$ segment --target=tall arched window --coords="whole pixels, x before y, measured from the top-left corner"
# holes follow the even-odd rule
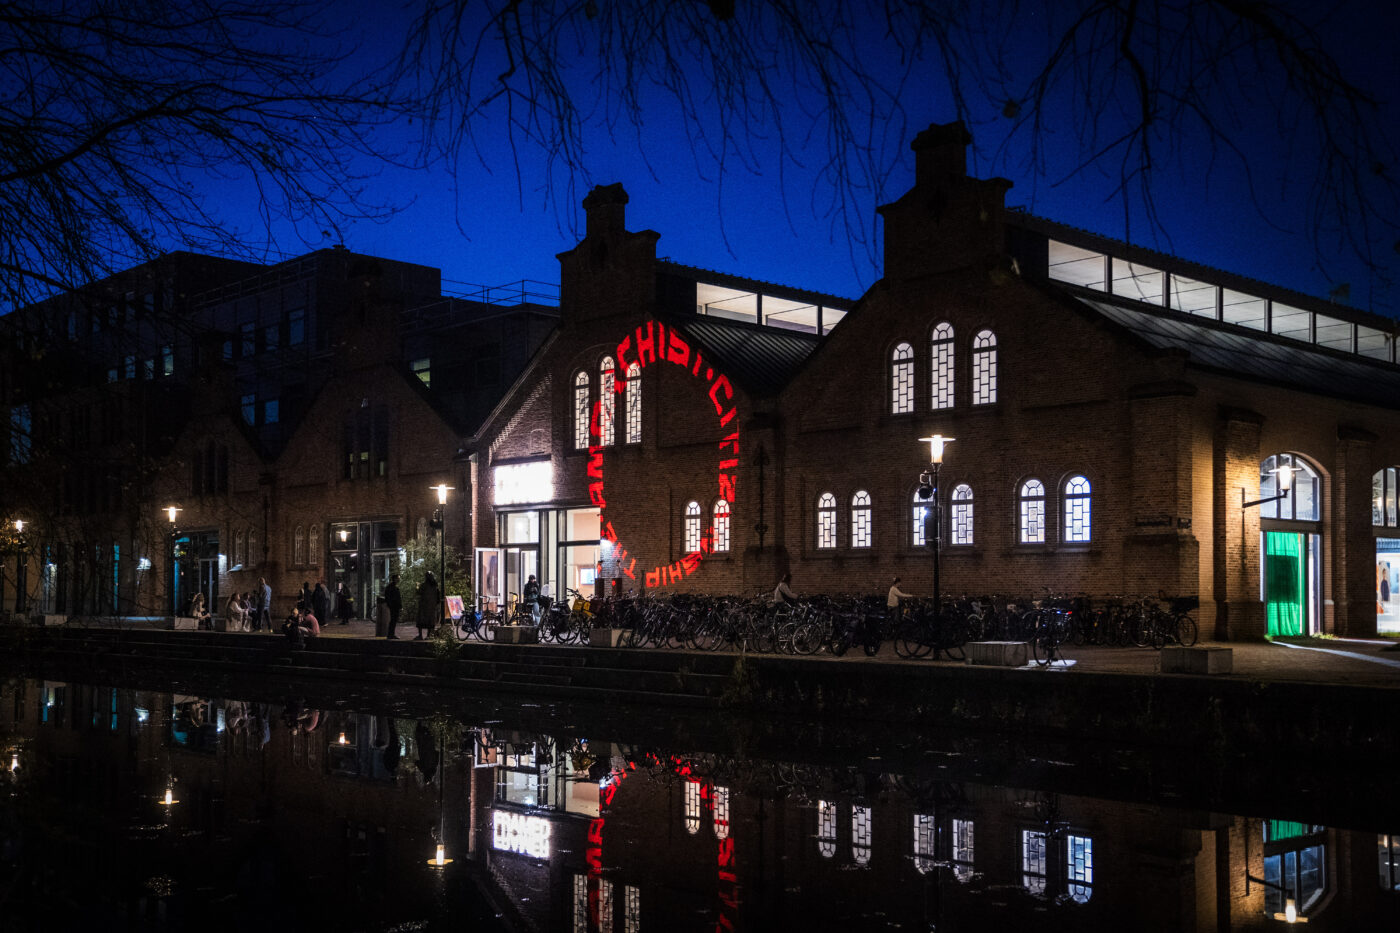
[[[852,852],[854,860],[859,866],[869,866],[873,850],[872,845],[872,812],[870,807],[856,804],[852,808]]]
[[[921,496],[919,490],[916,489],[913,496],[912,515],[912,545],[916,547],[923,547],[928,543],[927,533],[929,527],[933,498],[932,494],[927,498]]]
[[[720,499],[715,504],[713,510],[713,549],[717,552],[726,552],[730,550],[730,505],[726,500]]]
[[[586,449],[589,445],[589,410],[590,378],[587,372],[579,371],[574,380],[574,401],[573,406],[574,428],[573,432],[575,449]]]
[[[254,567],[260,566],[262,562],[262,555],[258,548],[257,536],[256,532],[249,530],[247,538],[247,566]]]
[[[870,496],[864,489],[855,493],[851,501],[851,547],[856,548],[867,548],[872,546],[872,513]]]
[[[605,356],[600,363],[599,416],[599,446],[612,446],[615,441],[614,416],[615,406],[615,372],[616,364],[611,356]]]
[[[891,362],[891,413],[905,413],[914,411],[914,354],[911,345],[907,343],[899,343],[893,351]]]
[[[931,407],[936,410],[954,407],[955,392],[954,388],[955,358],[954,329],[950,323],[942,322],[934,328],[932,340],[932,355]]]
[[[960,484],[952,490],[951,500],[950,545],[969,546],[974,543],[974,512],[973,491],[968,484]]]
[[[314,566],[321,566],[324,545],[319,524],[312,524],[308,533],[308,564]]]
[[[1022,484],[1019,494],[1019,542],[1023,544],[1045,544],[1045,510],[1046,506],[1044,485],[1038,479],[1029,479]]]
[[[295,566],[302,566],[306,564],[306,544],[305,527],[299,524],[295,527],[293,539],[293,557],[292,561]]]
[[[692,835],[698,833],[700,826],[701,802],[701,792],[700,785],[692,780],[687,780],[684,785],[684,825],[687,832]]]
[[[995,334],[989,328],[976,333],[973,343],[972,364],[973,385],[972,404],[979,405],[996,403],[997,397],[997,350]]]
[[[712,811],[713,829],[716,838],[722,840],[728,838],[730,826],[730,789],[726,786],[715,785],[712,790],[713,813]]]
[[[237,530],[234,534],[233,558],[235,566],[240,566],[246,562],[246,540],[244,532]]]
[[[824,858],[833,858],[836,853],[836,822],[837,816],[835,803],[831,801],[819,800],[817,807],[818,824],[816,833],[820,855]]]
[[[816,516],[817,548],[822,549],[836,548],[836,501],[834,495],[830,493],[823,493],[818,499]]]
[[[625,390],[625,442],[629,444],[641,442],[642,392],[641,369],[638,363],[634,362],[627,368]]]
[[[1274,497],[1279,491],[1278,472],[1284,469],[1291,471],[1291,489],[1286,497],[1274,501],[1264,502],[1260,507],[1260,517],[1302,521],[1320,521],[1320,479],[1317,472],[1304,459],[1288,453],[1281,453],[1264,459],[1260,465],[1260,498]]]
[[[1063,488],[1063,534],[1065,543],[1085,543],[1091,541],[1091,488],[1089,480],[1080,474],[1067,479]]]
[[[683,548],[685,553],[692,553],[698,551],[700,547],[701,529],[701,508],[698,502],[690,501],[685,508]]]
[[[915,814],[913,818],[913,855],[915,868],[921,874],[927,874],[934,868],[937,856],[936,845],[936,826],[935,817],[931,814]]]

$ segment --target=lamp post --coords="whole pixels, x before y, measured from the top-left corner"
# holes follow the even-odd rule
[[[933,557],[933,578],[934,626],[937,631],[941,624],[940,542],[941,532],[941,505],[939,491],[939,475],[946,445],[955,439],[935,434],[931,436],[920,438],[920,442],[928,442],[930,449],[930,469],[921,474],[919,491],[921,498],[932,500],[932,533],[927,536],[930,540]]]
[[[440,594],[445,601],[446,595],[445,562],[445,508],[448,498],[447,494],[454,488],[446,484],[439,484],[431,487],[437,494],[438,507],[435,511],[432,524],[439,532],[439,546],[440,568],[439,582]],[[440,606],[439,613],[443,612]]]
[[[1292,464],[1282,464],[1269,472],[1275,475],[1280,492],[1273,496],[1265,497],[1252,501],[1245,501],[1246,490],[1241,486],[1242,509],[1258,506],[1265,503],[1280,501],[1288,497],[1292,484],[1293,476],[1295,469]]]
[[[27,557],[24,538],[24,530],[26,523],[23,519],[15,519],[13,525],[16,535],[17,562],[16,573],[16,592],[14,610],[17,616],[27,610]],[[0,574],[1,580],[4,574]]]
[[[172,614],[179,615],[179,573],[177,547],[177,515],[181,509],[172,505],[163,509],[170,524],[171,586],[170,586]]]

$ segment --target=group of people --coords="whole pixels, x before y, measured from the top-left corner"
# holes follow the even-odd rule
[[[795,605],[799,599],[790,587],[792,577],[790,572],[784,574],[775,588],[770,600],[770,605],[777,606],[788,606]],[[895,575],[888,591],[886,601],[886,611],[891,617],[898,617],[902,611],[902,600],[913,598],[913,594],[904,593],[900,588],[901,578]]]
[[[265,578],[260,578],[257,587],[249,592],[232,592],[224,604],[225,629],[231,632],[256,632],[265,629],[271,631],[269,612],[272,597],[271,588]],[[196,592],[191,599],[187,611],[188,616],[194,618],[198,629],[213,630],[214,623],[204,592]]]

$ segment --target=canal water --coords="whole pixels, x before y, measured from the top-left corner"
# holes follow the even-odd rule
[[[312,686],[132,674],[119,683],[80,683],[11,676],[0,695],[4,774],[0,811],[0,930],[558,930],[562,931],[889,930],[1275,930],[1294,920],[1330,930],[1400,929],[1400,838],[1394,803],[1313,763],[1261,755],[1255,763],[1092,745],[1042,746],[1029,739],[881,730],[872,724],[783,720],[509,700],[324,682]]]

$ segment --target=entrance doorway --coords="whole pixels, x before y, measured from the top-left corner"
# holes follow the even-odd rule
[[[331,574],[328,582],[332,596],[331,615],[339,615],[341,588],[343,584],[352,599],[352,615],[358,618],[372,618],[376,603],[392,574],[399,571],[398,520],[336,523],[331,525],[329,545]]]
[[[1319,535],[1287,531],[1263,531],[1261,544],[1263,587],[1263,599],[1266,604],[1268,636],[1310,635],[1319,631]]]

